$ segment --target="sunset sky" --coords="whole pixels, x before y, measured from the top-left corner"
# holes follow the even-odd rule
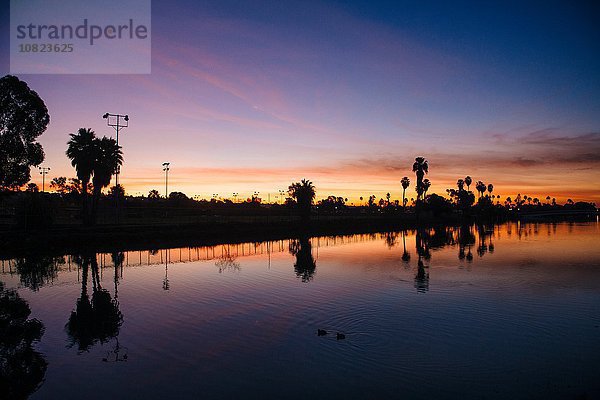
[[[443,193],[466,175],[493,185],[502,198],[520,193],[545,199],[546,195],[557,198],[600,202],[600,8],[580,2],[500,2],[496,5],[455,2],[275,1],[188,1],[152,3],[152,73],[148,75],[17,75],[44,99],[52,121],[40,139],[51,171],[48,177],[75,175],[65,154],[68,134],[89,126],[100,135],[115,135],[102,116],[105,112],[130,114],[130,125],[119,137],[125,160],[120,179],[129,194],[146,193],[152,188],[164,193],[163,161],[171,162],[169,190],[210,198],[213,193],[229,198],[234,191],[245,197],[258,190],[264,199],[303,177],[314,181],[319,198],[335,194],[357,202],[359,196],[392,194],[392,198],[401,198],[400,178],[408,176],[415,181],[411,168],[415,156],[429,159],[431,192]],[[4,31],[0,41],[2,75],[9,73],[8,4],[2,4],[1,21]],[[415,197],[413,184],[406,196]],[[42,181],[35,170],[33,180]]]

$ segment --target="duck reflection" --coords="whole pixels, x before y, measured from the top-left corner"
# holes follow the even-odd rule
[[[75,310],[71,312],[66,328],[71,342],[71,346],[77,344],[79,352],[86,351],[98,342],[104,343],[117,336],[123,321],[123,317],[119,309],[118,300],[113,300],[109,292],[101,286],[96,253],[73,256],[74,261],[78,264],[82,271],[81,280],[82,288],[80,297],[77,301]],[[92,291],[91,300],[88,294],[88,275],[91,275]],[[119,268],[115,264],[115,269]]]
[[[303,282],[308,282],[312,280],[316,270],[316,262],[312,254],[312,246],[308,237],[303,237],[294,240],[290,240],[289,245],[289,253],[296,257],[296,261],[294,265],[294,269],[297,276],[301,278]]]
[[[26,399],[40,387],[44,379],[47,368],[47,362],[41,354],[33,349],[32,343],[40,340],[44,332],[44,325],[38,319],[28,319],[31,311],[27,302],[21,298],[15,290],[5,290],[4,282],[0,282],[0,397],[10,399]]]

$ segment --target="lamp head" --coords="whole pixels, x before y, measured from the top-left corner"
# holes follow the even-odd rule
[[[125,121],[129,121],[129,119],[128,115],[125,115],[124,119]]]
[[[107,119],[109,115],[109,113],[105,113],[103,116],[104,119]]]

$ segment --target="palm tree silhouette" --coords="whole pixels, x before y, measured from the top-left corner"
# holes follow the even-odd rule
[[[467,190],[470,191],[470,186],[472,183],[472,178],[470,176],[466,176],[464,180],[464,182],[467,186]]]
[[[405,197],[405,192],[408,187],[409,187],[410,183],[410,182],[409,178],[405,176],[401,180],[401,184],[403,188],[403,199],[402,201],[403,207],[404,209],[406,204]]]
[[[107,137],[94,140],[94,151],[93,178],[92,178],[94,198],[92,210],[92,223],[95,222],[95,218],[97,213],[97,207],[102,189],[109,186],[112,176],[123,163],[123,159],[121,147],[117,145],[115,140]]]
[[[296,182],[289,186],[288,191],[289,195],[296,200],[300,216],[304,220],[308,220],[310,217],[311,206],[316,194],[315,188],[312,182],[306,179],[302,179],[301,182]]]
[[[77,178],[82,182],[82,218],[85,224],[89,223],[88,206],[88,186],[93,172],[95,156],[95,148],[94,144],[96,139],[94,131],[88,128],[80,128],[76,134],[70,134],[71,139],[67,142],[68,146],[66,154],[71,161],[72,166],[76,169]]]
[[[425,197],[429,188],[430,188],[431,184],[430,180],[426,178],[426,179],[423,180],[423,186],[424,192],[423,196]]]
[[[158,191],[154,189],[149,191],[148,198],[149,199],[155,200],[160,198],[160,195]]]
[[[494,188],[493,183],[492,185],[491,183],[487,185],[487,189],[490,194],[491,195],[493,191]]]
[[[464,190],[464,186],[465,182],[463,179],[458,179],[457,182],[457,186],[459,191],[463,191]]]
[[[413,166],[413,170],[416,174],[417,179],[417,183],[416,187],[417,191],[417,201],[421,200],[424,191],[423,180],[424,174],[428,173],[428,164],[427,160],[423,157],[416,157]]]
[[[487,189],[487,186],[482,181],[478,181],[476,184],[476,189],[479,193],[479,195],[481,198]]]

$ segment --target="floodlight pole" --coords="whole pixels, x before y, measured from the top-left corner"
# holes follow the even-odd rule
[[[128,115],[115,114],[109,113],[104,113],[103,118],[107,120],[107,125],[113,127],[116,131],[116,143],[118,149],[119,147],[119,133],[120,129],[128,127],[128,123],[129,119]],[[115,203],[117,211],[117,224],[119,221],[119,198],[118,200],[119,192],[119,182],[120,166],[117,164],[115,172]],[[120,120],[123,119],[123,122]]]
[[[113,127],[116,131],[116,140],[117,148],[119,145],[119,133],[120,129],[128,127],[128,123],[129,119],[128,115],[113,114],[109,113],[105,113],[103,116],[104,119],[107,119],[107,125]],[[115,178],[115,186],[119,186],[119,178],[120,168],[121,167],[117,166]],[[121,117],[124,120],[121,123]],[[114,122],[110,120],[113,118]]]
[[[38,167],[39,170],[41,175],[42,175],[42,192],[45,192],[45,177],[48,173],[50,171],[50,167]]]
[[[170,162],[166,162],[162,164],[163,166],[163,170],[165,173],[165,198],[168,198],[168,173],[170,169]]]

